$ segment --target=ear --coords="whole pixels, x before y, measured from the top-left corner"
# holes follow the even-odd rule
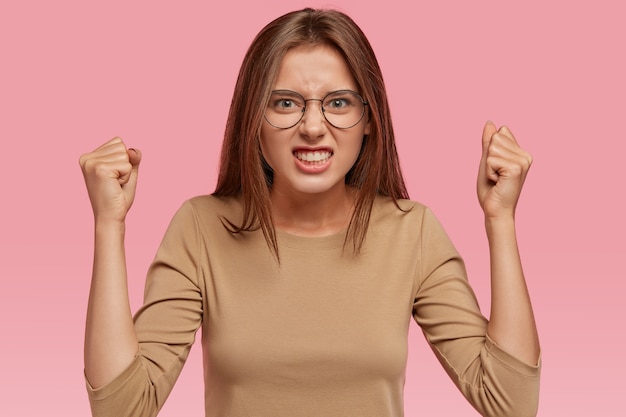
[[[370,135],[371,127],[371,119],[368,113],[367,121],[365,125],[363,134],[367,136],[368,135]]]

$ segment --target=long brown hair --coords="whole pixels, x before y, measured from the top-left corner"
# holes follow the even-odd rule
[[[354,211],[348,227],[346,241],[351,240],[355,254],[359,253],[367,232],[373,203],[377,195],[389,196],[395,200],[409,197],[400,169],[386,92],[381,71],[372,48],[363,32],[351,18],[340,12],[332,10],[318,10],[307,8],[283,15],[264,27],[253,41],[244,58],[235,88],[226,126],[217,185],[213,195],[224,197],[238,196],[242,199],[243,215],[239,224],[224,218],[227,228],[233,233],[261,229],[271,251],[278,259],[278,246],[271,209],[270,196],[273,174],[261,153],[259,141],[264,112],[283,57],[292,48],[304,45],[325,45],[333,47],[343,56],[365,99],[369,104],[370,134],[365,136],[359,157],[346,177],[346,183],[357,191]]]

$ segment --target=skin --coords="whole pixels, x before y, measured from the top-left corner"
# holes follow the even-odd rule
[[[81,156],[79,161],[93,209],[95,230],[94,261],[85,332],[85,374],[92,387],[99,388],[110,382],[130,365],[138,351],[138,344],[129,304],[124,240],[126,216],[134,200],[141,154],[138,150],[129,149],[120,138],[114,138],[94,150]],[[261,133],[261,147],[264,156],[276,173],[270,200],[277,227],[291,233],[309,236],[327,235],[346,229],[353,207],[354,195],[344,182],[345,175],[356,160],[364,134],[369,134],[369,125],[365,119],[351,129],[336,129],[325,121],[316,102],[310,102],[303,120],[292,129],[278,130],[264,122]],[[478,199],[485,215],[485,226],[489,244],[491,264],[491,315],[487,331],[489,335],[501,348],[530,365],[536,365],[539,359],[539,343],[531,305],[526,286],[517,245],[515,227],[515,209],[532,159],[519,145],[509,129],[486,122],[482,137],[483,150],[477,180]],[[344,61],[335,51],[326,47],[295,48],[285,56],[274,89],[288,89],[300,92],[306,98],[322,98],[327,92],[340,89],[358,90]],[[294,156],[294,149],[318,149],[330,150],[333,156],[321,172],[300,167]]]
[[[352,211],[354,199],[353,193],[345,184],[345,176],[356,161],[362,145],[364,135],[369,134],[369,125],[365,116],[357,125],[347,129],[338,129],[327,123],[321,111],[319,102],[309,101],[303,119],[295,126],[289,129],[277,129],[265,121],[262,125],[260,143],[263,156],[274,171],[274,180],[271,193],[273,213],[276,227],[297,235],[318,236],[335,233],[347,227]],[[321,99],[329,92],[347,89],[359,92],[359,88],[342,56],[332,48],[325,46],[307,47],[292,48],[283,58],[273,90],[287,89],[298,92],[307,99]],[[305,152],[314,150],[331,151],[332,155],[326,164],[302,164],[294,155],[294,151]]]
[[[487,333],[502,349],[530,365],[537,365],[540,354],[539,340],[531,304],[522,268],[517,242],[515,226],[515,211],[527,173],[532,163],[532,156],[522,149],[509,129],[505,126],[498,128],[491,122],[486,122],[482,137],[482,153],[477,181],[477,192],[479,201],[485,216],[485,225],[490,251],[491,283],[491,313]]]
[[[128,291],[124,239],[125,233],[125,217],[134,200],[141,153],[135,150],[129,150],[120,138],[114,138],[90,153],[82,155],[79,160],[83,173],[94,215],[94,260],[86,323],[84,354],[86,376],[92,387],[98,388],[111,381],[131,364],[138,350],[138,343],[132,320]]]

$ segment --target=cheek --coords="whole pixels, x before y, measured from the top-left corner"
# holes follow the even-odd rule
[[[284,149],[280,144],[281,143],[280,138],[271,135],[265,136],[262,131],[259,142],[261,155],[267,166],[273,170],[275,170],[281,165],[285,165],[288,156]]]
[[[259,140],[259,144],[262,158],[269,164],[271,165],[271,147],[269,147],[269,143],[267,139],[267,136],[263,130],[262,129],[261,134]]]
[[[362,137],[359,139],[355,139],[352,147],[351,152],[353,154],[354,162],[356,163],[361,153],[365,143],[365,139]]]

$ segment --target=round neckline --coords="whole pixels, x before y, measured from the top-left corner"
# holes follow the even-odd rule
[[[278,243],[279,247],[286,247],[310,251],[334,249],[343,247],[347,233],[347,228],[333,234],[322,236],[306,236],[296,235],[277,228],[276,231]]]

